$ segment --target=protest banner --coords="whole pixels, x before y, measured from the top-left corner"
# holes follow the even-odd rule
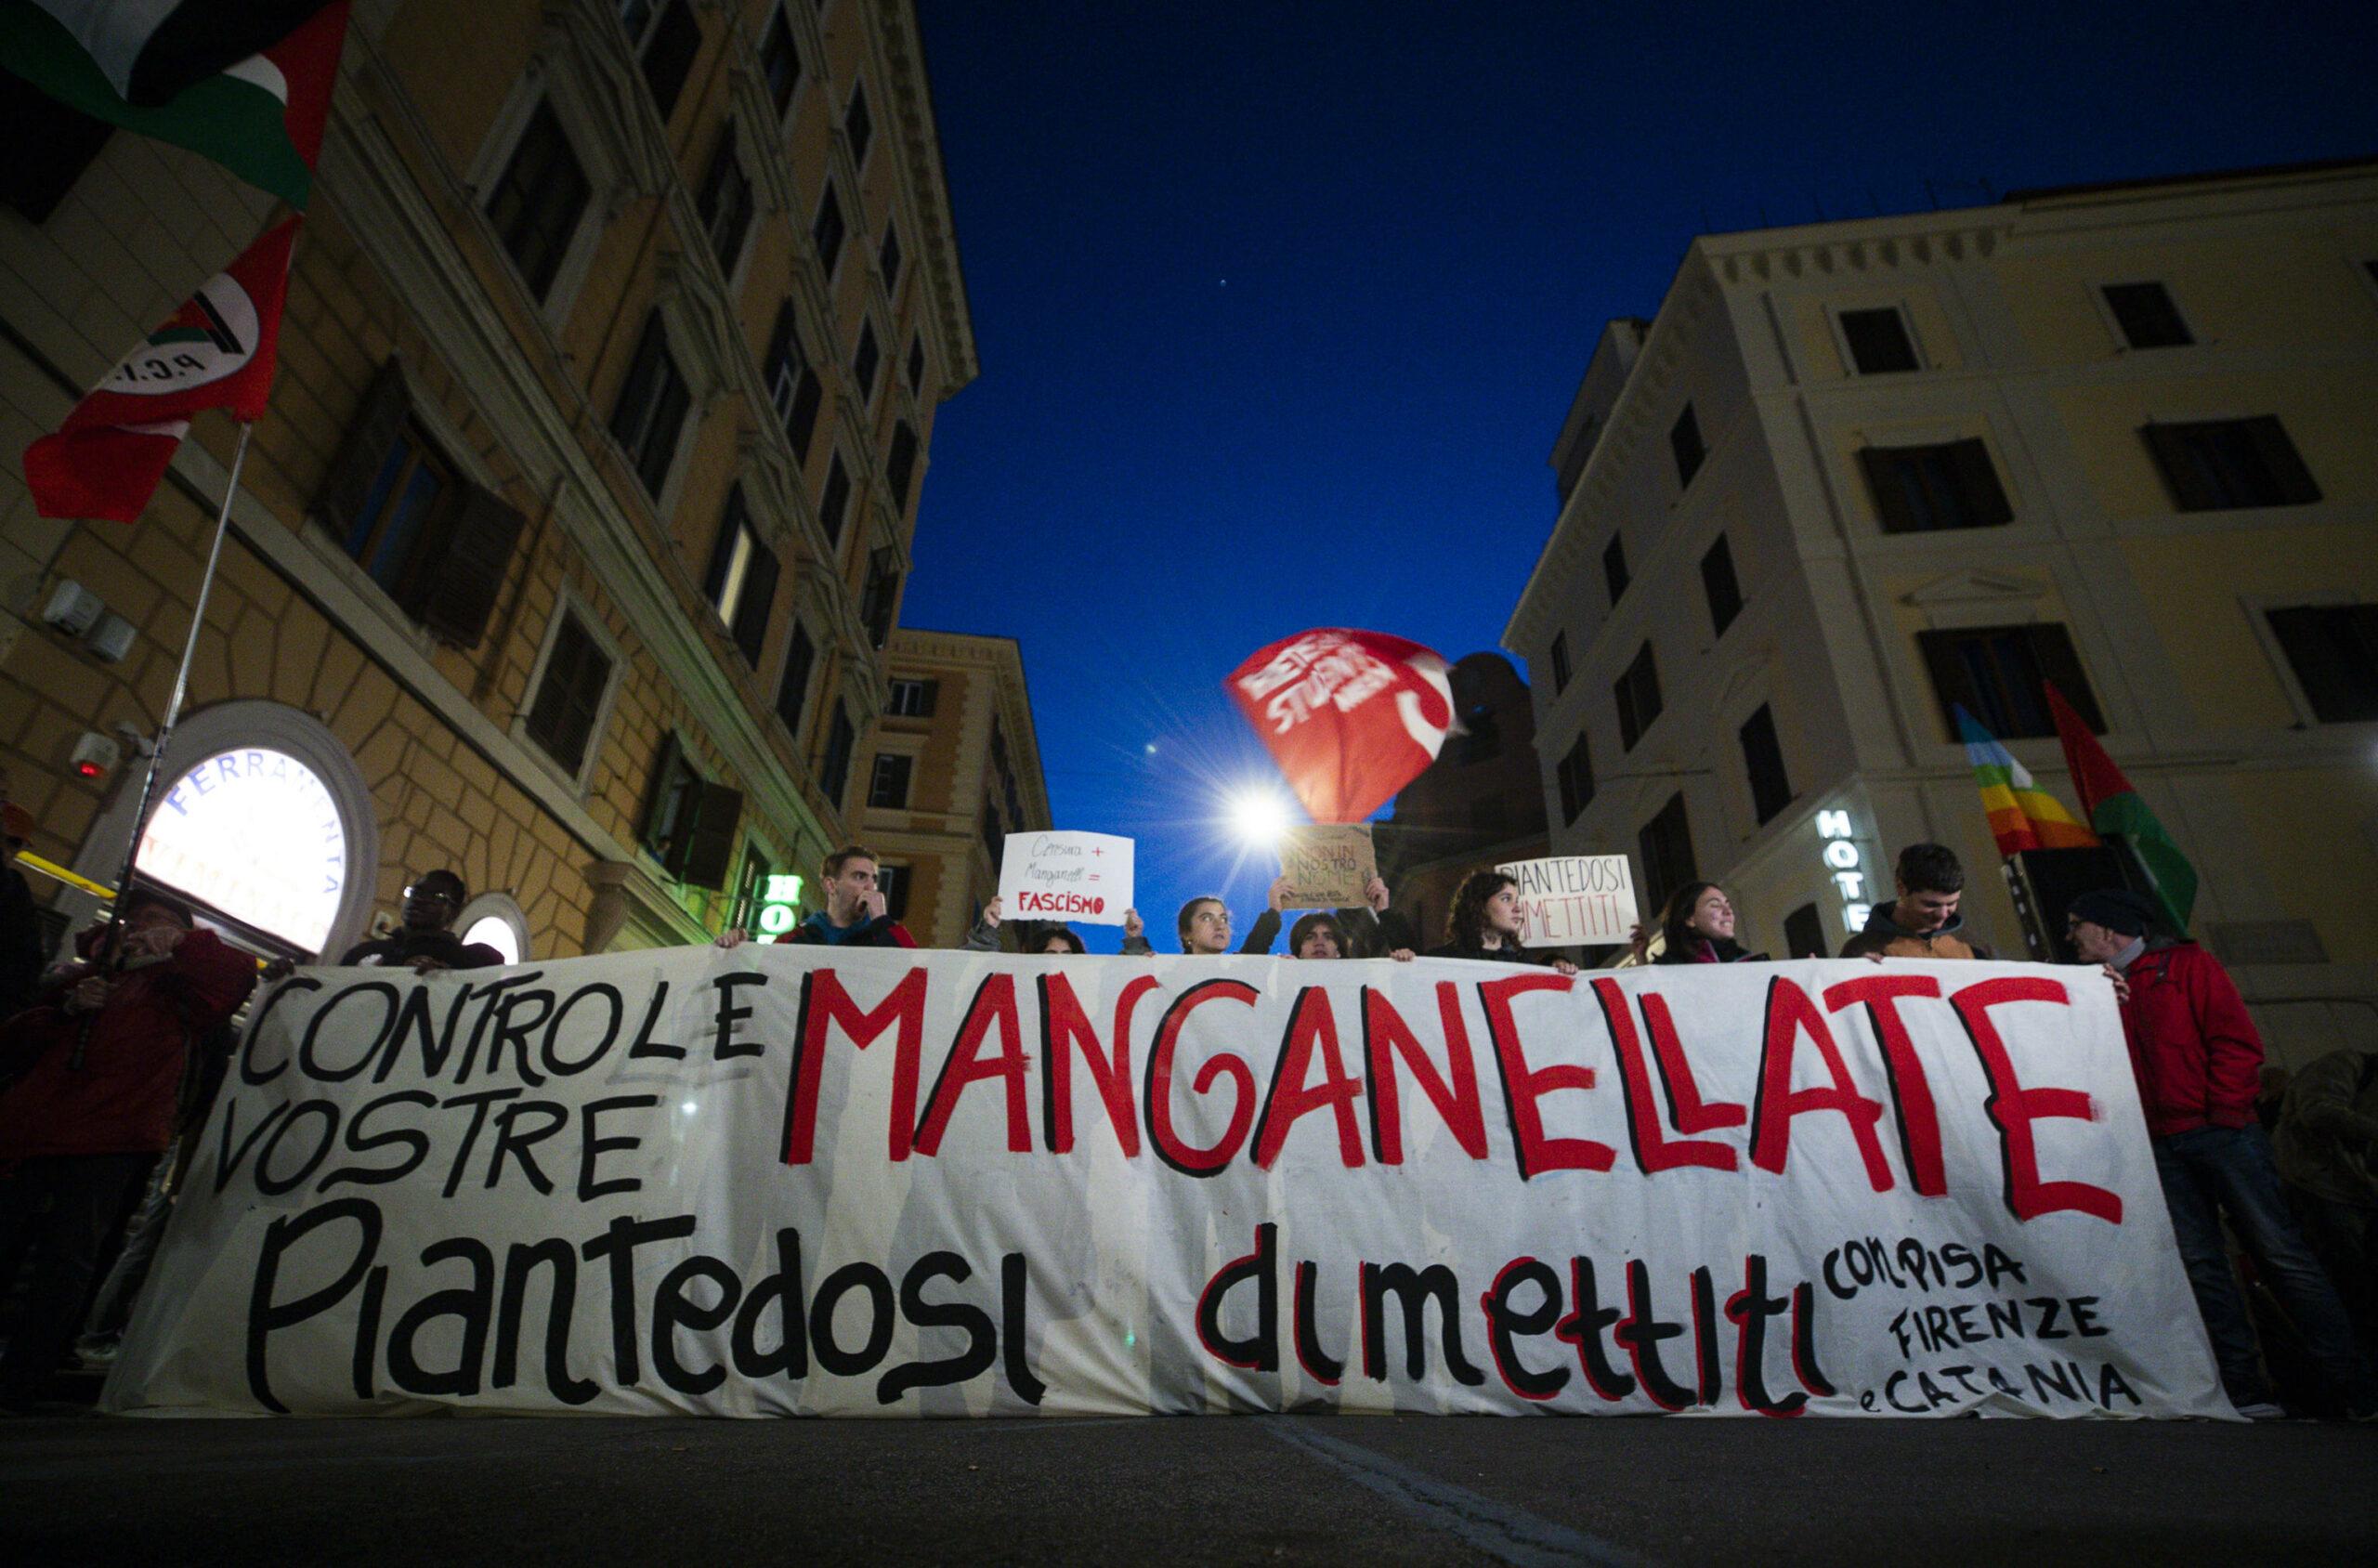
[[[1134,840],[1084,830],[1012,832],[1005,836],[999,892],[1004,918],[1121,926],[1133,899]]]
[[[305,969],[266,993],[203,1130],[187,1185],[101,1401],[109,1411],[945,1415],[1259,1411],[2230,1416],[2177,1255],[2107,979],[2079,966],[1813,961],[1574,975],[1497,962],[1026,957],[775,947],[673,949],[438,974]]]
[[[1529,948],[1627,943],[1639,918],[1630,866],[1627,856],[1548,857],[1496,866],[1496,869],[1518,880],[1521,945]]]
[[[1288,884],[1283,893],[1283,907],[1294,909],[1364,906],[1366,885],[1377,876],[1376,855],[1369,823],[1296,825],[1286,830],[1279,846],[1281,875]]]

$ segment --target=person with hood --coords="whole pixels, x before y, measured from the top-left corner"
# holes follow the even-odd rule
[[[2247,1307],[2230,1267],[2221,1225],[2225,1216],[2296,1326],[2307,1355],[2334,1386],[2353,1419],[2378,1419],[2378,1379],[2357,1346],[2346,1311],[2295,1224],[2285,1199],[2272,1148],[2254,1111],[2264,1044],[2224,966],[2193,942],[2152,936],[2155,908],[2138,893],[2110,888],[2081,894],[2068,907],[2068,934],[2083,961],[2111,966],[2128,980],[2128,995],[2120,1003],[2123,1031],[2177,1245],[2228,1396],[2242,1416],[2272,1419],[2282,1415],[2263,1371]]]
[[[1296,957],[1353,958],[1385,956],[1409,960],[1418,944],[1406,921],[1390,909],[1391,893],[1383,879],[1373,876],[1365,888],[1365,908],[1354,910],[1313,910],[1300,917],[1290,928],[1289,953]],[[1267,955],[1280,930],[1288,881],[1284,875],[1271,885],[1268,908],[1260,916],[1239,950],[1244,954]],[[1305,947],[1318,942],[1332,950],[1308,953]]]
[[[1730,899],[1718,883],[1694,881],[1678,889],[1664,905],[1659,928],[1663,940],[1662,951],[1655,957],[1648,957],[1650,933],[1639,925],[1633,933],[1631,946],[1634,964],[1653,963],[1662,965],[1762,961],[1770,955],[1744,951],[1735,939],[1736,915]]]
[[[915,948],[918,945],[905,927],[887,914],[885,895],[878,888],[878,861],[871,850],[853,843],[826,856],[821,867],[821,884],[827,906],[774,940],[779,944]],[[714,946],[731,949],[749,939],[741,927],[730,927],[716,938]]]
[[[1483,868],[1469,874],[1458,886],[1447,918],[1445,944],[1431,950],[1427,957],[1522,963],[1543,962],[1520,945],[1521,926],[1517,881],[1506,872]],[[1578,967],[1565,959],[1551,959],[1550,967],[1562,974],[1574,975]]]
[[[405,889],[398,929],[387,936],[367,941],[349,948],[339,960],[340,966],[382,965],[411,968],[417,973],[501,966],[505,961],[498,949],[485,943],[464,943],[451,928],[468,900],[466,885],[459,874],[450,869],[435,869],[416,876]]]
[[[1895,869],[1896,899],[1873,908],[1864,929],[1843,945],[1839,957],[1876,960],[1892,957],[1948,960],[1989,960],[1995,957],[1989,946],[1965,934],[1959,908],[1966,873],[1953,849],[1929,843],[1908,845],[1899,856]]]
[[[0,1259],[32,1254],[32,1274],[0,1355],[0,1401],[36,1399],[71,1342],[89,1300],[99,1262],[155,1160],[172,1141],[190,1041],[229,1022],[256,984],[255,960],[196,924],[187,907],[163,894],[135,888],[116,922],[93,928],[77,940],[84,961],[56,970],[44,982],[43,1000],[0,1027],[0,1077],[14,1077],[0,1102]]]

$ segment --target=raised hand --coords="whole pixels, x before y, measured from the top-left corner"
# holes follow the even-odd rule
[[[1366,884],[1365,890],[1365,899],[1370,908],[1376,913],[1385,913],[1390,906],[1390,890],[1382,878],[1374,875]]]

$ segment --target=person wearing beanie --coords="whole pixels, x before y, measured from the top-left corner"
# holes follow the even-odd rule
[[[2081,960],[2115,970],[2128,984],[2120,1004],[2124,1035],[2177,1245],[2228,1395],[2241,1413],[2255,1419],[2282,1416],[2259,1361],[2254,1329],[2221,1234],[2225,1216],[2301,1333],[2305,1348],[2357,1420],[2378,1420],[2378,1379],[2358,1347],[2345,1309],[2297,1227],[2285,1199],[2270,1143],[2254,1112],[2264,1050],[2258,1032],[2225,967],[2195,943],[2159,935],[2153,904],[2133,891],[2110,889],[2083,893],[2068,905],[2068,933]]]

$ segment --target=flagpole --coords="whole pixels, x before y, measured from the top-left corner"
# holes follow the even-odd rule
[[[226,487],[175,680],[149,757],[132,831],[115,883],[116,892],[104,941],[109,972],[120,972],[124,963],[120,933],[130,893],[137,854],[171,736],[180,714],[220,557],[254,424],[242,421]],[[78,1039],[71,1065],[81,1066],[85,1040]]]

